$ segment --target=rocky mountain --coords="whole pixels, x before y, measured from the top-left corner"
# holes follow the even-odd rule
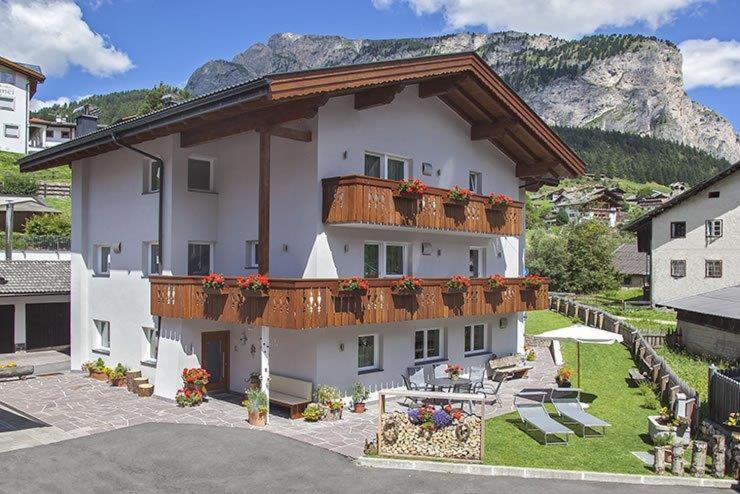
[[[532,35],[514,32],[485,34],[462,33],[428,38],[375,40],[283,33],[272,36],[266,44],[256,43],[229,61],[217,60],[206,63],[190,76],[186,89],[196,95],[271,73],[313,68],[464,51],[477,51],[550,125],[594,128],[661,138],[705,150],[714,156],[734,162],[740,160],[740,138],[728,120],[706,107],[690,99],[683,90],[680,51],[672,43],[649,37],[626,35],[592,36],[570,41],[546,35]]]

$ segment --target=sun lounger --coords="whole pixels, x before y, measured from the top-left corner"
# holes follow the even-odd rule
[[[606,432],[606,428],[612,425],[592,415],[585,411],[579,399],[581,390],[576,388],[557,388],[552,391],[551,396],[551,400],[559,415],[569,420],[568,423],[580,425],[582,437],[600,437],[604,436]],[[586,434],[587,429],[594,431],[594,433]],[[602,432],[598,433],[597,428],[601,428]]]
[[[526,432],[539,431],[544,434],[544,444],[549,445],[558,444],[563,445],[567,445],[569,436],[574,431],[550,417],[544,405],[544,401],[547,393],[543,391],[522,391],[515,396],[514,403],[515,408],[520,418],[524,424]],[[563,436],[564,440],[555,442],[548,442],[548,436]]]

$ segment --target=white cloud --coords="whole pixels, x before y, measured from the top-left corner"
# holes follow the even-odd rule
[[[692,89],[698,87],[725,87],[740,86],[740,42],[735,40],[723,41],[713,38],[711,39],[693,39],[682,42],[679,46],[683,56],[683,65],[684,85],[686,89]]]
[[[30,107],[31,111],[36,111],[56,105],[63,105],[67,104],[87,98],[92,95],[85,95],[78,97],[71,98],[69,97],[63,96],[53,99],[48,100],[44,100],[32,99],[30,103]]]
[[[127,54],[119,50],[106,41],[103,36],[93,31],[83,19],[81,9],[72,0],[0,0],[0,54],[12,60],[40,65],[44,73],[50,75],[61,76],[72,66],[78,66],[95,76],[104,77],[127,71],[134,66]]]
[[[519,0],[372,0],[375,8],[387,8],[395,1],[407,3],[417,15],[443,13],[448,28],[454,29],[482,25],[492,31],[513,30],[534,33],[544,33],[567,38],[573,38],[592,33],[600,28],[611,27],[624,27],[639,24],[644,24],[654,29],[671,21],[678,12],[693,6],[697,6],[711,0]]]

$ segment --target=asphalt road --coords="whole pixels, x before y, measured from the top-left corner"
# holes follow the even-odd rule
[[[689,488],[643,486],[525,479],[501,477],[496,478],[361,468],[354,465],[351,460],[325,450],[273,434],[259,431],[190,425],[146,424],[53,444],[0,454],[0,493],[100,492],[106,494],[122,492],[206,492],[210,494],[225,492],[289,493],[295,492],[348,493],[476,493],[542,493],[555,494],[616,493],[654,494],[728,493],[733,491]]]

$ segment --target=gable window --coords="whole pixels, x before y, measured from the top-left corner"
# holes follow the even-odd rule
[[[723,221],[720,219],[712,219],[706,221],[706,238],[718,238],[723,236]]]
[[[374,334],[362,335],[358,336],[358,371],[373,370],[379,368],[379,353],[378,336]]]
[[[670,238],[685,238],[686,234],[686,224],[685,220],[680,222],[671,222],[670,227]]]
[[[477,324],[475,325],[465,326],[465,352],[466,354],[485,351],[485,324]]]
[[[441,358],[442,354],[442,334],[441,329],[437,328],[433,329],[427,329],[417,330],[415,333],[415,353],[414,358],[417,362],[421,361]]]
[[[107,245],[97,245],[95,248],[95,260],[94,271],[96,275],[101,276],[108,276],[110,272],[111,247]]]
[[[0,97],[0,110],[7,110],[14,111],[15,109],[15,101],[13,97]]]
[[[145,252],[144,273],[146,276],[159,274],[160,270],[160,252],[158,243],[154,242],[147,242],[144,244]]]
[[[383,242],[367,242],[364,247],[364,277],[371,278],[401,276],[407,274],[407,246],[402,244]]]
[[[54,136],[54,131],[51,129],[47,129],[45,132],[46,139],[47,138],[53,138]]]
[[[364,158],[364,174],[367,176],[392,180],[405,180],[408,176],[408,160],[398,157],[390,156],[383,154],[369,153],[365,153]]]
[[[470,171],[469,174],[469,190],[477,194],[482,194],[482,175],[480,172]]]
[[[144,349],[142,357],[142,361],[151,363],[156,362],[157,358],[159,337],[159,332],[157,328],[151,327],[143,327],[144,343]]]
[[[670,269],[670,273],[671,277],[677,278],[686,277],[686,260],[671,260]]]
[[[258,249],[258,240],[251,240],[246,242],[246,249],[245,268],[256,268],[259,266]]]
[[[213,246],[209,243],[200,243],[192,242],[188,244],[188,275],[195,276],[204,276],[210,273],[212,270],[211,247]]]
[[[484,249],[479,247],[471,247],[469,250],[469,272],[471,278],[478,278],[484,276]]]
[[[19,126],[15,125],[7,124],[4,127],[4,136],[7,138],[19,138],[20,136],[20,130]]]
[[[187,186],[189,191],[212,192],[213,166],[212,161],[206,159],[192,158],[188,158],[188,171]]]
[[[708,278],[722,278],[722,260],[705,260],[705,276]]]
[[[93,320],[97,332],[96,337],[96,348],[103,350],[110,350],[110,325],[109,321],[97,320]]]
[[[147,160],[144,165],[144,193],[155,193],[160,191],[160,181],[161,167],[158,162]]]

